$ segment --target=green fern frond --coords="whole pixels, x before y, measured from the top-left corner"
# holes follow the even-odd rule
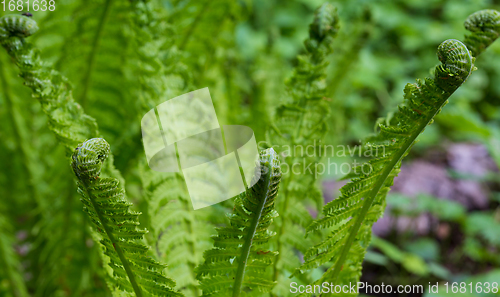
[[[326,68],[328,64],[327,57],[332,51],[332,42],[338,31],[338,18],[335,7],[327,2],[316,10],[314,19],[309,29],[309,38],[305,42],[306,54],[298,56],[298,64],[291,77],[286,83],[288,94],[292,99],[277,108],[274,122],[271,128],[267,131],[266,138],[268,143],[277,148],[279,153],[286,153],[285,148],[291,148],[291,155],[285,157],[288,172],[283,179],[283,199],[278,206],[278,210],[281,215],[277,222],[277,236],[276,236],[278,256],[273,268],[274,270],[273,280],[277,281],[280,275],[286,278],[300,263],[299,257],[294,256],[294,265],[287,265],[281,260],[284,254],[293,254],[296,245],[303,250],[312,244],[311,238],[306,239],[301,236],[294,236],[293,241],[285,235],[290,228],[304,235],[305,227],[311,223],[312,219],[307,210],[306,206],[313,204],[319,209],[324,205],[322,195],[316,184],[318,174],[314,171],[315,166],[321,159],[319,152],[321,142],[327,131],[327,120],[329,113],[329,104],[325,101],[326,89]],[[309,155],[303,148],[314,147],[314,155]],[[295,150],[296,147],[302,148],[300,152]],[[296,167],[300,169],[300,173],[296,173]],[[286,248],[291,253],[283,253]],[[292,263],[290,258],[285,263]],[[304,169],[312,167],[312,170]]]
[[[31,88],[34,97],[40,101],[43,110],[49,119],[49,127],[56,135],[59,140],[66,148],[69,154],[77,144],[88,138],[94,137],[98,135],[97,125],[94,119],[84,113],[80,105],[74,101],[71,86],[67,79],[59,74],[59,73],[44,65],[40,57],[39,51],[23,39],[29,36],[37,31],[38,27],[35,21],[28,17],[20,15],[8,15],[0,18],[0,43],[14,60],[20,70],[20,76],[25,80],[25,85]]]
[[[200,292],[194,271],[195,267],[203,262],[203,256],[202,251],[210,248],[212,244],[210,237],[214,232],[214,225],[224,219],[219,205],[213,207],[214,213],[203,210],[194,211],[191,204],[183,176],[179,173],[164,173],[152,171],[144,160],[140,166],[141,179],[148,211],[146,216],[151,227],[151,236],[147,237],[149,243],[155,247],[157,258],[169,266],[166,274],[178,280],[176,288],[188,296],[199,296]],[[157,1],[132,1],[133,11],[130,36],[136,56],[131,62],[134,73],[139,79],[140,87],[137,91],[137,97],[141,103],[143,113],[147,112],[168,99],[181,95],[191,88],[191,76],[186,67],[180,61],[181,52],[175,46],[173,36],[174,28],[165,21],[165,12],[160,9]]]
[[[499,37],[500,27],[500,14],[497,10],[485,9],[471,14],[466,20],[464,24],[465,28],[471,32],[471,34],[465,36],[464,43],[468,48],[473,56],[475,57],[482,53],[483,51]]]
[[[234,213],[229,217],[231,225],[217,229],[217,235],[213,237],[215,248],[204,252],[205,262],[197,268],[198,276],[204,296],[262,296],[262,293],[270,291],[275,283],[266,277],[265,269],[271,264],[276,253],[263,249],[263,245],[268,242],[273,235],[268,229],[274,218],[278,215],[274,208],[281,177],[281,171],[278,156],[273,149],[268,149],[260,153],[260,165],[261,175],[259,181],[252,187],[235,199]]]
[[[139,242],[147,231],[138,228],[139,224],[138,217],[140,213],[130,211],[129,207],[133,205],[124,199],[124,191],[119,185],[119,181],[114,178],[104,178],[100,177],[102,165],[110,153],[110,146],[104,139],[96,138],[86,141],[77,147],[72,157],[72,167],[78,179],[78,190],[81,196],[85,211],[89,216],[99,234],[103,238],[100,241],[104,248],[104,252],[110,259],[110,265],[114,272],[114,283],[123,290],[130,292],[135,292],[136,296],[143,296],[142,291],[158,296],[183,296],[174,290],[175,282],[163,275],[164,266],[146,255],[148,248]]]
[[[308,227],[308,232],[332,227],[331,234],[327,239],[311,248],[305,255],[305,262],[294,274],[299,274],[305,270],[315,268],[328,262],[334,263],[315,284],[329,281],[337,284],[355,282],[359,279],[363,258],[371,237],[371,226],[383,213],[386,195],[392,185],[394,177],[398,174],[402,159],[406,156],[418,137],[447,103],[449,98],[466,80],[473,69],[474,59],[465,45],[457,40],[447,40],[438,47],[438,57],[442,64],[435,68],[434,78],[427,78],[405,86],[404,102],[398,108],[389,123],[379,125],[380,130],[377,135],[367,139],[364,144],[364,150],[376,151],[372,160],[353,169],[352,180],[342,188],[340,197],[324,206],[322,218],[318,219]],[[470,47],[480,46],[475,50],[477,54],[490,43],[486,42],[480,44],[469,37]],[[496,17],[483,17],[482,19],[493,23],[489,24],[484,23],[479,27],[484,28],[496,27]],[[478,17],[473,15],[469,23],[477,22]],[[488,38],[491,43],[495,38]]]

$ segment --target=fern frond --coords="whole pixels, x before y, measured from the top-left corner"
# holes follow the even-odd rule
[[[371,226],[383,213],[385,206],[385,197],[393,183],[394,177],[398,174],[402,159],[406,156],[418,137],[447,103],[449,98],[466,80],[473,69],[474,59],[465,45],[457,40],[447,40],[438,47],[438,58],[442,64],[435,68],[434,78],[418,79],[416,83],[406,85],[404,92],[404,101],[389,123],[379,125],[379,133],[365,141],[365,150],[377,148],[373,159],[353,170],[351,181],[341,189],[341,196],[324,206],[322,218],[318,219],[307,228],[309,232],[333,227],[331,234],[327,239],[311,248],[305,255],[305,262],[294,274],[299,274],[304,270],[315,268],[328,262],[334,263],[315,284],[327,281],[338,283],[356,282],[359,278],[364,255],[371,238]],[[469,39],[471,47],[478,46],[478,42]],[[492,24],[481,24],[482,28],[490,28]],[[492,22],[496,22],[494,17],[486,18]],[[490,44],[484,43],[479,48],[484,48]]]
[[[497,10],[486,9],[474,13],[469,16],[464,23],[465,28],[471,32],[471,34],[465,36],[464,43],[468,48],[473,56],[475,57],[482,53],[482,52],[500,36],[500,14]]]
[[[261,296],[263,292],[269,292],[275,283],[267,278],[265,272],[266,267],[270,265],[276,253],[263,250],[263,246],[274,234],[268,229],[274,218],[278,215],[274,208],[281,177],[281,171],[278,156],[273,149],[268,149],[260,153],[260,165],[261,175],[259,181],[252,187],[235,199],[234,213],[229,217],[231,225],[217,229],[217,235],[213,237],[215,248],[204,252],[205,262],[196,269],[204,295],[217,296]]]
[[[94,119],[84,113],[80,105],[74,101],[72,94],[72,89],[67,79],[43,64],[38,50],[24,40],[24,38],[29,36],[37,31],[38,27],[35,21],[28,17],[20,15],[8,15],[0,18],[0,43],[14,60],[20,70],[20,76],[25,80],[25,85],[31,88],[34,97],[40,101],[43,110],[49,119],[49,128],[55,133],[57,137],[70,153],[77,144],[88,138],[94,137],[98,135],[97,125]]]
[[[298,64],[290,78],[286,83],[288,94],[292,99],[277,108],[274,122],[271,128],[267,131],[266,138],[269,144],[277,148],[280,153],[287,148],[302,148],[301,152],[291,152],[291,156],[287,156],[285,160],[289,168],[288,173],[284,177],[283,199],[278,206],[280,217],[277,221],[277,234],[276,239],[278,256],[273,268],[274,270],[273,280],[277,281],[280,275],[289,275],[300,263],[299,257],[294,256],[294,265],[289,266],[282,262],[283,255],[293,254],[297,246],[304,248],[311,245],[311,239],[303,237],[305,227],[313,221],[306,207],[312,204],[317,206],[319,211],[323,204],[322,192],[317,188],[316,182],[318,174],[313,168],[321,159],[318,149],[321,149],[321,142],[327,131],[327,120],[329,113],[329,106],[324,99],[326,92],[326,68],[328,64],[327,57],[332,51],[332,42],[338,31],[338,18],[335,7],[326,2],[316,10],[314,19],[309,29],[309,38],[305,42],[306,54],[298,56]],[[312,156],[302,150],[313,146],[315,152]],[[287,234],[289,229],[297,230],[292,241]],[[300,168],[300,172],[296,174],[295,167]],[[287,259],[285,263],[291,263],[291,259]],[[290,253],[283,253],[286,248]],[[312,170],[304,169],[312,167]]]
[[[167,275],[178,279],[176,288],[188,296],[199,296],[200,292],[194,271],[195,267],[203,262],[203,250],[210,248],[212,244],[210,236],[214,234],[214,224],[225,222],[220,205],[210,208],[211,212],[207,210],[193,210],[183,176],[179,173],[164,173],[152,171],[143,159],[140,169],[141,179],[144,190],[144,197],[148,207],[147,217],[151,227],[151,236],[147,237],[149,243],[155,247],[157,257],[169,266]],[[168,99],[181,95],[191,88],[191,76],[186,67],[180,61],[181,52],[175,47],[173,36],[174,29],[165,21],[165,12],[160,9],[157,1],[132,1],[133,11],[130,36],[136,57],[132,62],[135,76],[137,75],[140,87],[137,92],[137,97],[141,103],[143,113],[147,112]]]
[[[102,165],[110,153],[110,146],[103,138],[95,138],[86,141],[76,148],[72,157],[72,167],[78,179],[78,190],[81,196],[85,211],[89,216],[99,234],[102,238],[100,242],[104,247],[104,252],[110,259],[110,265],[114,272],[114,282],[124,291],[135,292],[136,296],[143,296],[143,290],[157,296],[183,296],[171,288],[175,286],[174,281],[164,276],[162,271],[164,266],[146,255],[148,248],[136,240],[142,240],[144,235],[147,231],[138,228],[139,224],[138,217],[140,213],[133,212],[128,209],[132,204],[125,200],[124,191],[119,185],[119,181],[114,178],[104,178],[100,177]]]

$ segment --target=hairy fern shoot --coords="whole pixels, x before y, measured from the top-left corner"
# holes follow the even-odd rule
[[[374,159],[354,169],[354,178],[341,189],[341,196],[326,205],[323,210],[323,217],[313,222],[308,228],[308,232],[330,228],[334,229],[327,239],[309,249],[305,255],[305,262],[296,273],[317,267],[328,262],[333,262],[334,266],[327,270],[316,283],[328,281],[338,284],[345,284],[351,282],[357,282],[361,273],[361,266],[365,252],[371,238],[371,226],[382,215],[385,208],[385,197],[393,182],[394,177],[398,174],[402,158],[406,155],[415,142],[417,138],[433,120],[452,94],[469,76],[473,67],[473,60],[472,56],[464,44],[457,40],[446,40],[438,47],[438,57],[442,64],[435,68],[435,78],[418,79],[416,83],[406,85],[404,92],[404,102],[399,107],[389,124],[379,124],[380,130],[378,134],[366,140],[364,149],[378,153]]]
[[[100,177],[102,165],[110,153],[110,146],[103,138],[94,138],[86,141],[76,148],[72,157],[72,168],[78,179],[78,191],[82,197],[85,212],[88,214],[96,229],[102,238],[100,242],[104,248],[104,252],[110,259],[110,265],[114,272],[113,283],[119,288],[126,291],[135,293],[137,297],[144,296],[143,291],[155,296],[183,296],[174,290],[175,282],[163,275],[164,266],[146,255],[149,248],[139,242],[147,230],[138,229],[139,222],[138,217],[140,213],[130,211],[129,207],[133,205],[124,198],[124,191],[119,185],[118,179]]]
[[[272,289],[274,283],[266,274],[266,268],[272,263],[276,253],[264,249],[264,245],[274,234],[268,229],[274,218],[278,215],[274,208],[281,177],[281,171],[278,156],[273,149],[268,149],[260,153],[260,165],[261,175],[259,181],[252,187],[235,199],[234,213],[230,217],[230,226],[217,229],[217,235],[213,237],[215,248],[204,252],[205,262],[197,268],[198,277],[200,281],[204,296],[261,296]]]

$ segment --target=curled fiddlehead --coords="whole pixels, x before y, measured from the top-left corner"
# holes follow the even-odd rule
[[[266,273],[266,268],[272,263],[276,253],[264,249],[264,245],[275,234],[267,229],[278,215],[274,208],[281,177],[281,171],[278,156],[272,148],[260,153],[260,167],[261,173],[259,181],[252,187],[235,199],[234,213],[230,217],[230,226],[217,229],[217,235],[213,237],[215,248],[204,252],[205,262],[197,268],[198,276],[204,296],[262,296],[264,292],[269,292],[274,284]]]
[[[138,229],[140,213],[130,211],[129,207],[133,205],[124,198],[124,191],[119,185],[119,181],[114,178],[100,178],[101,169],[104,162],[110,153],[110,146],[103,138],[94,138],[86,141],[78,146],[74,151],[71,164],[74,172],[78,179],[78,191],[81,196],[85,211],[89,216],[97,231],[101,237],[100,241],[104,248],[104,252],[110,259],[110,265],[114,272],[113,284],[124,291],[133,292],[138,296],[143,296],[143,291],[156,296],[183,296],[174,290],[175,282],[163,275],[164,266],[147,256],[148,248],[136,240],[142,240],[147,230]]]
[[[13,36],[22,37],[27,37],[33,34],[38,31],[38,27],[36,22],[28,16],[20,15],[5,15],[0,20],[0,39],[8,38]]]
[[[435,72],[435,82],[438,87],[448,92],[454,92],[468,77],[472,71],[473,63],[472,65],[473,60],[471,54],[467,49],[463,43],[457,40],[451,39],[445,41],[439,45],[437,53],[439,59],[442,64],[436,67]]]
[[[465,28],[471,32],[471,34],[465,36],[464,42],[474,57],[478,56],[482,52],[500,36],[500,14],[497,10],[485,9],[471,14],[466,20],[464,24]]]
[[[379,125],[380,129],[377,135],[367,139],[364,144],[365,150],[370,150],[375,157],[367,163],[354,168],[353,179],[341,189],[341,196],[323,207],[323,217],[314,221],[308,228],[308,232],[334,227],[330,236],[320,243],[309,249],[304,256],[305,262],[294,274],[299,274],[304,270],[315,268],[330,261],[336,263],[314,284],[320,284],[326,280],[340,285],[358,281],[365,252],[371,238],[371,226],[383,213],[385,206],[385,197],[393,183],[394,177],[398,174],[401,162],[415,142],[417,138],[433,120],[455,90],[466,81],[473,68],[473,59],[466,46],[458,40],[446,40],[438,47],[438,57],[442,64],[436,67],[434,78],[427,78],[406,86],[404,92],[404,100],[389,123]]]

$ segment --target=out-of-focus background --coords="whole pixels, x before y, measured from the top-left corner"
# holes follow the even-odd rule
[[[496,41],[476,62],[477,70],[453,96],[434,124],[427,129],[407,158],[388,198],[386,214],[374,227],[375,238],[365,260],[362,280],[372,284],[421,285],[427,290],[429,282],[500,282],[500,42]],[[0,52],[0,211],[6,214],[3,228],[13,230],[15,238],[0,238],[0,251],[12,245],[23,266],[24,276],[35,296],[67,296],[64,291],[54,289],[55,283],[71,288],[80,287],[81,296],[101,296],[103,284],[95,279],[92,257],[97,257],[96,248],[86,228],[71,173],[64,152],[48,129],[45,116],[20,79],[6,52]],[[324,2],[319,0],[164,1],[163,5],[169,23],[161,36],[173,44],[172,59],[172,98],[180,94],[177,78],[187,72],[193,89],[209,87],[220,124],[240,124],[252,127],[258,142],[264,140],[264,132],[276,106],[285,95],[284,80],[289,76],[299,54],[304,52],[303,41],[307,36],[314,9]],[[487,8],[500,9],[499,1],[413,0],[371,1],[366,0],[332,1],[338,9],[340,28],[328,70],[328,99],[332,107],[326,144],[355,146],[373,131],[380,118],[389,115],[402,100],[405,84],[430,75],[430,70],[437,64],[436,47],[446,39],[464,39],[463,22],[470,13]],[[31,40],[41,49],[41,55],[78,87],[74,87],[75,98],[99,124],[101,133],[112,144],[116,165],[127,181],[128,197],[141,209],[141,186],[138,165],[144,158],[140,137],[141,99],[137,95],[137,73],[128,57],[136,54],[126,26],[129,21],[124,15],[128,3],[119,1],[80,1],[56,0],[56,11],[33,13],[41,29]],[[330,201],[339,195],[341,172],[334,170],[322,176],[325,200]],[[326,157],[325,162],[351,162],[351,157],[338,152]],[[8,271],[1,268],[0,292],[9,285]],[[52,240],[37,235],[55,229]],[[20,141],[29,142],[29,151],[20,151]],[[53,265],[62,256],[69,264]],[[485,294],[466,293],[459,296],[489,296]],[[37,224],[40,215],[50,219]]]

